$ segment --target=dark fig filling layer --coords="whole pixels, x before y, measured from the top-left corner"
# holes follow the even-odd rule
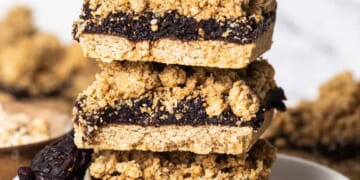
[[[127,13],[125,12],[111,13],[105,18],[94,17],[90,12],[94,11],[90,9],[88,4],[84,4],[83,9],[83,13],[79,18],[87,22],[81,33],[110,35],[123,37],[135,42],[140,41],[155,41],[163,38],[167,38],[184,41],[209,40],[217,40],[240,44],[247,44],[253,42],[270,29],[270,27],[275,21],[275,12],[268,13],[263,15],[263,19],[259,22],[256,21],[255,17],[237,18],[227,18],[222,21],[210,18],[211,19],[202,20],[198,21],[194,18],[185,16],[180,14],[176,11],[169,11],[160,16],[152,12],[146,12],[139,14]],[[77,41],[78,39],[77,35],[79,30],[75,24],[73,31],[74,37]]]
[[[129,125],[151,126],[160,127],[158,126],[174,125],[183,126],[188,125],[192,126],[211,125],[218,125],[242,127],[246,126],[250,126],[256,129],[260,128],[264,121],[264,114],[266,111],[274,108],[282,111],[286,109],[283,101],[285,97],[282,89],[277,88],[268,92],[267,97],[263,106],[260,111],[257,112],[256,116],[249,121],[245,121],[239,124],[240,118],[233,114],[231,110],[227,110],[218,116],[208,116],[204,106],[203,107],[204,101],[201,97],[189,100],[185,100],[178,102],[176,108],[175,106],[172,114],[165,109],[161,108],[161,104],[159,102],[154,108],[152,103],[152,99],[133,100],[132,107],[125,103],[117,103],[113,106],[109,106],[89,112],[83,110],[82,105],[86,100],[86,96],[84,96],[75,103],[75,107],[77,111],[75,118],[75,123],[78,124],[80,119],[86,121],[86,128],[97,127],[105,125],[109,123]],[[142,109],[148,107],[152,107],[152,112],[146,112]]]

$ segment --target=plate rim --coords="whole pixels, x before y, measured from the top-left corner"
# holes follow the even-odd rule
[[[325,172],[327,172],[337,176],[341,178],[340,180],[350,180],[348,177],[341,173],[329,167],[313,161],[299,157],[290,155],[288,155],[281,153],[277,153],[276,155],[276,159],[272,167],[273,170],[273,168],[275,163],[279,161],[280,160],[290,161],[292,163],[297,163],[302,164],[306,166],[310,166],[314,168],[316,168]]]

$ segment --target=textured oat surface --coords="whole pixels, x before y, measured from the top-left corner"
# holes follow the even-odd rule
[[[135,179],[137,178],[144,179],[226,179],[256,180],[269,179],[270,168],[275,158],[275,150],[267,141],[259,140],[254,146],[248,154],[238,155],[219,155],[215,154],[203,155],[197,155],[187,152],[170,152],[158,153],[139,151],[127,151],[123,152],[119,151],[101,151],[96,154],[93,162],[90,167],[90,173],[93,177],[104,180],[113,179]]]
[[[242,45],[221,41],[201,41],[203,40],[186,42],[178,40],[168,39],[161,39],[154,41],[148,41],[134,42],[122,37],[108,35],[90,34],[80,34],[80,44],[85,54],[83,55],[94,58],[99,58],[106,62],[117,60],[144,61],[158,62],[168,64],[177,64],[193,66],[199,66],[223,68],[243,68],[245,67],[255,60],[271,47],[272,39],[273,25],[265,33],[255,40],[255,42]]]
[[[80,148],[90,148],[99,149],[120,150],[124,151],[131,150],[137,150],[161,152],[168,151],[188,151],[200,154],[216,153],[233,154],[241,154],[247,152],[267,127],[271,121],[273,113],[268,111],[265,115],[265,121],[260,129],[256,130],[251,127],[233,127],[217,125],[189,126],[164,125],[159,127],[147,126],[116,124],[110,123],[104,126],[98,127],[95,132],[90,138],[85,134],[87,130],[85,127],[75,125],[75,144]]]
[[[205,19],[214,18],[218,19],[235,17],[235,18],[247,16],[256,16],[261,19],[262,13],[274,11],[276,7],[276,0],[220,0],[174,0],[170,1],[156,0],[84,0],[85,3],[89,3],[93,15],[102,17],[106,17],[109,13],[120,12],[131,12],[139,13],[147,11],[151,11],[160,14],[164,13],[171,10],[175,10],[183,15],[193,17],[198,20]]]
[[[91,113],[92,111],[111,106],[115,107],[119,103],[131,105],[130,100],[135,101],[148,98],[152,99],[154,106],[160,103],[166,111],[172,113],[178,102],[182,100],[190,100],[201,96],[205,101],[203,105],[208,116],[217,116],[227,109],[231,109],[232,113],[244,120],[251,120],[264,104],[265,99],[268,92],[277,87],[274,78],[274,68],[264,60],[260,60],[253,63],[245,69],[235,70],[229,70],[210,68],[187,67],[174,65],[166,66],[159,64],[136,62],[122,62],[102,63],[103,72],[97,75],[95,82],[79,96],[82,100],[80,105],[83,112],[74,112],[77,113]],[[148,107],[143,111],[150,111],[149,114],[154,111],[153,107]]]

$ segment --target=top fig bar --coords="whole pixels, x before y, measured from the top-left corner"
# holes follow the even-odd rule
[[[85,0],[79,20],[74,23],[73,31],[74,39],[80,42],[85,55],[94,58],[107,62],[115,60],[143,61],[182,65],[237,69],[245,67],[268,50],[271,46],[276,13],[276,0],[270,0],[153,0]]]

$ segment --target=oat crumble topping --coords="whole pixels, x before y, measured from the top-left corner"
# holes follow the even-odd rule
[[[145,11],[151,11],[161,15],[168,11],[175,10],[184,15],[196,18],[198,20],[213,18],[219,19],[248,16],[252,15],[261,20],[263,13],[273,12],[276,7],[276,0],[190,0],[174,0],[170,1],[156,0],[84,0],[85,3],[89,3],[91,9],[94,16],[106,17],[109,13],[120,12],[141,13]]]
[[[96,153],[94,161],[90,167],[90,173],[93,177],[105,180],[114,179],[173,179],[229,179],[239,179],[248,180],[267,179],[270,173],[269,169],[275,157],[276,150],[266,142],[261,140],[255,144],[253,148],[248,154],[240,155],[208,154],[210,155],[198,155],[187,152],[169,152],[159,153],[139,151],[128,151],[124,152],[118,151],[101,151]]]
[[[225,109],[230,108],[235,115],[241,117],[245,120],[251,120],[259,110],[265,98],[268,91],[276,87],[274,79],[274,71],[271,65],[264,60],[260,60],[255,62],[245,69],[235,70],[228,70],[212,68],[189,67],[172,65],[158,68],[158,64],[135,62],[122,62],[102,63],[103,72],[97,75],[95,82],[78,97],[86,96],[86,100],[82,108],[85,111],[90,111],[109,106],[115,106],[116,102],[121,101],[125,103],[132,100],[142,99],[147,97],[151,97],[154,106],[159,102],[171,113],[179,101],[192,99],[198,97],[204,98],[205,102],[203,105],[206,109],[206,113],[210,116],[216,116],[221,114]],[[151,106],[143,110],[152,112]]]

